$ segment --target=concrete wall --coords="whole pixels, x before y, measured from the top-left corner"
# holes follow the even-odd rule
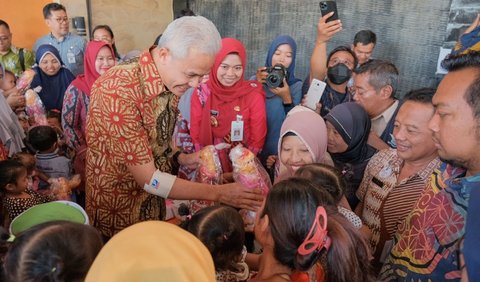
[[[357,0],[353,1],[337,0],[339,15],[343,23],[344,30],[334,38],[329,45],[329,50],[340,44],[351,44],[355,33],[362,29],[370,29],[377,33],[378,41],[373,57],[390,60],[397,65],[401,74],[400,95],[414,88],[437,85],[439,77],[434,76],[440,47],[444,46],[447,33],[447,24],[452,24],[452,18],[458,20],[466,18],[463,22],[468,22],[474,10],[478,11],[479,0],[396,0]],[[316,32],[316,25],[320,15],[318,1],[304,0],[297,1],[291,0],[280,1],[276,0],[192,0],[191,7],[194,12],[212,19],[219,29],[222,36],[238,38],[246,44],[248,58],[247,75],[253,74],[256,68],[264,64],[267,50],[272,39],[279,34],[288,34],[296,39],[298,47],[296,76],[303,78],[308,70],[310,56]],[[461,6],[472,5],[470,10],[464,10]]]
[[[152,45],[154,40],[166,27],[173,18],[173,0],[91,0],[92,18],[92,29],[97,25],[106,24],[111,27],[115,35],[116,44],[118,51],[122,54],[134,49],[142,50],[147,48]],[[61,0],[60,2],[66,6],[69,17],[84,16],[87,22],[87,9],[85,0]]]

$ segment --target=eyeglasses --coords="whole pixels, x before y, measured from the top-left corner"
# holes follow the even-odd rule
[[[56,22],[60,24],[64,22],[67,23],[68,23],[69,18],[68,17],[65,17],[61,18],[56,18],[54,19]]]

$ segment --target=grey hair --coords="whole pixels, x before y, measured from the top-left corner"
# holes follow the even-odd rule
[[[360,74],[365,73],[369,74],[369,84],[377,91],[386,86],[389,85],[392,87],[392,92],[390,97],[394,98],[398,85],[399,74],[398,70],[394,64],[390,62],[382,60],[370,60],[354,70],[356,74]]]
[[[215,56],[221,47],[221,37],[217,29],[213,23],[205,17],[199,16],[185,16],[171,22],[164,31],[158,43],[158,48],[166,48],[170,51],[172,56],[176,58],[185,58],[188,56],[188,52],[193,48],[203,54]]]

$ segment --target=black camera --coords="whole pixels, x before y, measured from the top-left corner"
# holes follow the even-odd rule
[[[266,69],[267,73],[266,82],[265,82],[268,87],[271,88],[283,87],[283,81],[287,74],[287,70],[284,66],[280,64],[276,64],[276,65]]]

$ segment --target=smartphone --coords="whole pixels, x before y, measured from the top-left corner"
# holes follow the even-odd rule
[[[335,20],[339,20],[338,15],[336,3],[335,1],[322,1],[318,4],[320,5],[321,15],[324,16],[329,13],[333,11],[334,13],[333,15],[326,20],[326,22],[329,22]]]
[[[305,97],[304,106],[305,106],[313,110],[317,109],[316,108],[316,103],[319,103],[326,86],[326,83],[317,79],[313,78],[311,82],[310,86],[307,93]]]

